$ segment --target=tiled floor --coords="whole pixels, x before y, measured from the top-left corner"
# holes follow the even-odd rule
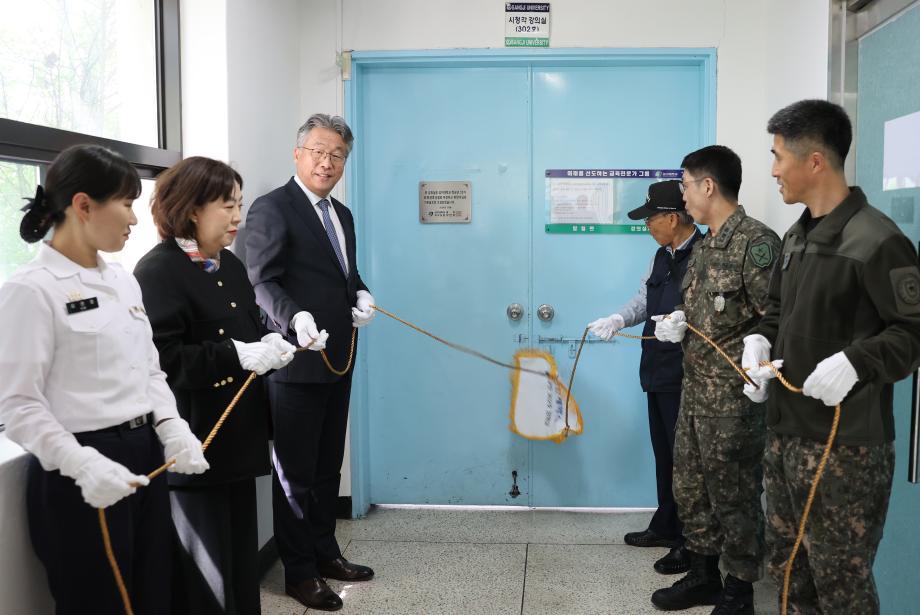
[[[673,583],[679,576],[666,577],[653,572],[652,563],[667,552],[663,549],[639,549],[623,545],[623,533],[647,527],[649,513],[611,514],[552,511],[464,511],[445,509],[373,509],[365,519],[339,522],[337,534],[346,559],[374,567],[377,576],[368,583],[329,582],[345,601],[342,615],[634,615],[660,613],[649,603],[650,592]],[[262,585],[262,613],[266,615],[302,615],[306,610],[283,592],[283,571],[279,562],[266,576]],[[776,614],[776,590],[764,580],[755,586],[756,615]],[[687,615],[708,615],[712,607],[681,611]]]

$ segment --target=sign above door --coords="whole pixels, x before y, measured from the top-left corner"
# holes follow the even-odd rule
[[[505,47],[549,47],[550,27],[550,3],[505,2]]]

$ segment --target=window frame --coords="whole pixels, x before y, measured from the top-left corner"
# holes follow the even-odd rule
[[[61,151],[75,144],[94,144],[106,147],[121,154],[135,167],[142,178],[152,179],[160,172],[181,160],[181,103],[179,23],[179,0],[154,0],[155,22],[157,117],[158,148],[4,118],[0,118],[0,159],[16,162],[39,164],[43,175],[45,168]]]

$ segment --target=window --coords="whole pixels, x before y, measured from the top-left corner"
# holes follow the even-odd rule
[[[0,285],[21,265],[31,259],[37,251],[37,245],[24,242],[19,236],[19,228],[22,215],[21,209],[26,203],[25,197],[34,196],[36,186],[39,182],[39,167],[35,165],[0,161]]]
[[[178,0],[35,0],[18,4],[15,10],[5,11],[0,24],[0,242],[0,283],[35,254],[38,246],[26,244],[18,237],[24,198],[32,196],[44,170],[59,152],[78,143],[96,143],[119,152],[135,166],[142,178],[143,193],[134,206],[138,220],[123,254],[106,255],[105,259],[120,262],[129,270],[158,240],[149,211],[149,200],[156,174],[180,160]]]
[[[154,147],[158,147],[155,0],[32,0],[4,13],[0,26],[0,116],[13,120]]]
[[[178,0],[37,0],[19,3],[15,10],[4,11],[0,26],[0,159],[45,165],[66,147],[80,143],[96,143],[119,152],[135,165],[141,175],[150,178],[180,160],[179,45]]]

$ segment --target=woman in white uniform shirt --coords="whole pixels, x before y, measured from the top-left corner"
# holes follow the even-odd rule
[[[166,476],[149,481],[145,475],[171,457],[177,460],[171,471],[199,474],[208,468],[200,443],[177,413],[174,397],[165,382],[136,280],[118,265],[104,263],[97,251],[120,251],[136,221],[131,205],[141,191],[137,173],[120,155],[99,146],[74,146],[59,154],[48,170],[45,190],[39,187],[22,221],[20,233],[27,242],[40,241],[53,225],[53,239],[42,244],[34,260],[17,271],[0,289],[0,320],[5,324],[0,340],[0,413],[9,437],[34,455],[28,476],[27,501],[33,547],[45,566],[57,614],[122,614],[123,607],[105,556],[95,508],[105,506],[114,549],[137,615],[169,612],[171,525]]]

